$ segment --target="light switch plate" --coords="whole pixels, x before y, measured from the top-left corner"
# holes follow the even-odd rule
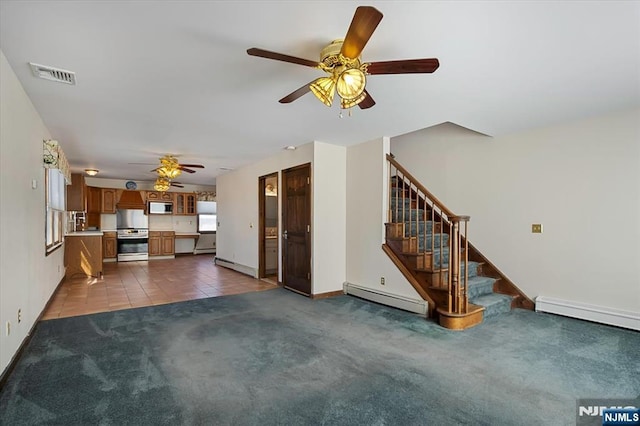
[[[534,233],[542,233],[543,231],[543,229],[542,224],[532,224],[531,232]]]

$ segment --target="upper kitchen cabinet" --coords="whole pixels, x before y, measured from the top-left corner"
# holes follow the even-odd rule
[[[147,201],[170,201],[170,202],[174,201],[173,193],[154,191],[148,191],[147,194]]]
[[[100,229],[101,223],[101,219],[100,215],[101,211],[101,189],[97,187],[86,187],[87,200],[86,205],[87,205],[86,212],[87,213],[86,226],[90,229]]]
[[[101,188],[101,213],[116,214],[116,202],[117,204],[116,195],[116,190],[108,188]]]
[[[196,198],[195,194],[189,193],[176,193],[174,215],[197,215],[196,202]]]
[[[86,211],[87,193],[84,176],[81,174],[71,174],[71,185],[68,185],[66,189],[66,206],[67,211]]]
[[[86,204],[87,206],[86,211],[89,213],[101,213],[101,189],[97,187],[86,187],[87,200]]]

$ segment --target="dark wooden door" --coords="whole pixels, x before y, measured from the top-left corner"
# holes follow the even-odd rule
[[[283,171],[282,180],[282,214],[283,232],[282,236],[283,250],[283,283],[284,287],[306,295],[311,295],[311,240],[310,236],[311,208],[310,163],[289,169]]]

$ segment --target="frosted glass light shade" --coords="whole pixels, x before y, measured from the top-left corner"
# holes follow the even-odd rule
[[[170,188],[171,184],[169,180],[165,178],[160,177],[158,178],[157,178],[154,185],[154,189],[157,191],[164,192],[168,190]]]
[[[163,178],[171,179],[175,179],[176,177],[180,176],[181,172],[180,168],[175,167],[171,167],[163,166],[157,169],[157,171],[158,175]]]
[[[353,99],[349,99],[341,98],[341,108],[343,109],[347,109],[356,106],[366,98],[366,94],[367,93],[363,92],[359,96]]]
[[[335,80],[329,77],[320,77],[310,84],[310,89],[315,96],[322,102],[326,105],[330,107],[332,103],[336,88],[336,84]]]
[[[359,68],[352,68],[346,70],[340,74],[337,80],[336,88],[339,96],[344,99],[354,99],[359,97],[363,92],[365,88],[366,80],[365,74]]]

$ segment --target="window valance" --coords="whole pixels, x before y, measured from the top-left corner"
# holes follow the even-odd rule
[[[216,192],[208,191],[196,191],[197,199],[197,201],[216,201]]]
[[[54,140],[43,140],[43,162],[45,168],[58,169],[64,177],[66,184],[71,184],[71,173],[68,161],[58,141]]]

